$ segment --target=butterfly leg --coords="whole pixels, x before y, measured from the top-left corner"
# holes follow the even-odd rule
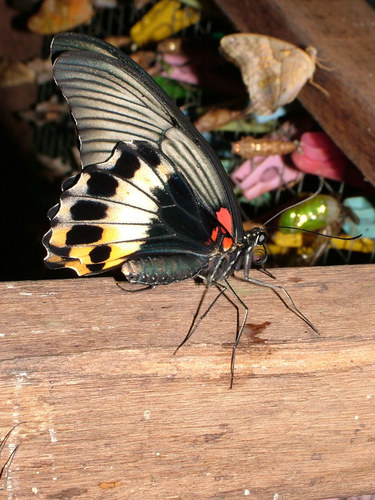
[[[140,292],[151,289],[155,288],[155,285],[147,285],[141,288],[135,289],[127,289],[120,285],[120,283],[116,282],[116,285],[123,291],[129,293],[135,293]]]
[[[187,334],[183,340],[179,345],[174,352],[175,355],[179,349],[185,344],[198,328],[200,324],[207,315],[219,298],[223,295],[227,288],[223,285],[218,283],[214,283],[220,291],[219,293],[210,304],[204,313],[200,317],[198,321],[196,322],[197,317],[201,308],[204,298],[207,292],[208,288],[207,287],[201,299],[191,325]]]
[[[4,465],[0,468],[0,479],[2,479],[4,471],[5,471],[5,473],[4,482],[2,486],[0,486],[0,491],[5,490],[7,484],[9,472],[10,467],[14,457],[20,445],[18,444],[13,450],[10,454]],[[0,454],[3,449],[9,437],[12,432],[19,424],[16,424],[10,429],[4,438],[0,443]]]
[[[230,388],[234,387],[233,386],[234,374],[235,364],[236,350],[242,335],[247,319],[249,310],[247,306],[240,297],[227,280],[225,280],[226,288],[230,290],[240,304],[241,304],[245,311],[241,326],[239,326],[239,312],[238,307],[234,304],[237,309],[237,330],[235,339],[232,350],[231,365],[231,373]],[[227,297],[232,303],[232,301]]]
[[[272,289],[275,293],[285,305],[287,308],[293,312],[301,319],[315,332],[319,335],[320,334],[317,328],[313,324],[296,306],[292,298],[285,288],[279,285],[276,285],[264,282],[260,280],[255,279],[248,276],[244,276],[244,280],[251,283],[268,288]],[[280,292],[283,292],[286,296],[289,302],[289,303],[281,296]]]
[[[237,324],[235,341],[232,349],[231,366],[231,373],[230,388],[233,387],[235,360],[236,350],[244,329],[248,315],[248,308],[226,279],[225,281],[225,285],[214,281],[215,286],[219,289],[219,293],[210,304],[206,310],[201,316],[197,322],[196,321],[200,309],[207,290],[207,288],[201,300],[196,313],[193,319],[192,324],[187,335],[181,343],[175,350],[174,354],[181,348],[193,334],[218,300],[223,294],[227,299],[227,300],[233,304],[237,312]],[[239,307],[224,293],[229,289],[245,310],[245,313],[241,325],[239,323]]]
[[[267,269],[263,266],[257,269],[258,271],[263,273],[267,275],[268,276],[273,279],[277,279],[276,276],[275,276]]]

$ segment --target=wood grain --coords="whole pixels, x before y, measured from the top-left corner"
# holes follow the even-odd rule
[[[235,2],[231,0],[216,0],[216,2],[240,31],[260,33],[284,39],[302,48],[311,45],[317,48],[318,56],[331,71],[318,68],[313,79],[329,92],[329,97],[310,85],[305,86],[298,97],[303,105],[371,183],[375,186],[375,170],[374,166],[375,146],[375,95],[374,90],[375,68],[375,29],[375,12],[365,0],[331,0],[327,1],[315,0],[243,0]]]
[[[229,390],[229,364],[235,325],[235,309],[222,298],[189,342],[173,357],[173,350],[184,337],[204,289],[190,281],[136,294],[123,293],[110,278],[1,283],[0,346],[0,438],[19,421],[1,455],[0,468],[14,445],[21,444],[12,463],[4,498],[19,499],[103,499],[165,499],[224,498],[287,499],[340,497],[375,492],[374,470],[375,466],[375,266],[345,266],[326,268],[276,270],[279,284],[284,284],[304,313],[322,331],[319,337],[293,315],[271,291],[233,279],[232,283],[250,308],[247,328],[238,350],[234,388]]]

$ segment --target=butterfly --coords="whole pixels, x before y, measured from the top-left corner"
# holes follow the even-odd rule
[[[260,115],[270,115],[278,108],[291,102],[295,99],[307,81],[313,84],[322,91],[327,92],[312,80],[315,71],[317,50],[313,47],[307,47],[305,51],[286,41],[265,35],[249,33],[238,33],[225,36],[220,40],[220,47],[224,56],[240,68],[243,80],[247,88],[251,102],[248,112],[256,113]]]
[[[299,313],[284,288],[249,277],[252,267],[262,265],[267,256],[264,244],[266,237],[264,229],[258,227],[244,233],[239,207],[222,165],[209,145],[175,104],[138,65],[122,52],[103,41],[82,34],[64,33],[54,37],[51,48],[55,79],[70,106],[79,133],[82,173],[63,182],[60,203],[48,211],[52,226],[42,240],[48,252],[44,262],[50,269],[71,268],[80,276],[91,275],[118,268],[129,282],[152,287],[198,277],[208,286],[215,285],[220,292],[201,319],[205,316],[219,297],[229,290],[246,312],[240,325],[237,314],[237,328],[231,363],[231,386],[233,382],[235,352],[247,319],[248,309],[227,280],[235,271],[243,270],[243,280],[286,293],[292,309]],[[199,321],[189,332],[181,345],[188,339],[198,326]]]

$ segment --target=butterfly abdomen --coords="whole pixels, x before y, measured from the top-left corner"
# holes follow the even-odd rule
[[[168,284],[174,282],[181,281],[193,277],[201,270],[203,263],[199,257],[188,255],[176,255],[164,256],[138,258],[130,260],[124,263],[121,269],[122,272],[129,282],[150,285],[155,285]]]

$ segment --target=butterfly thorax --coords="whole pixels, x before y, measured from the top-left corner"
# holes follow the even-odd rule
[[[245,233],[242,241],[234,244],[225,252],[219,252],[211,258],[209,264],[206,269],[199,273],[200,277],[204,278],[208,286],[215,282],[219,282],[227,278],[236,271],[240,270],[244,270],[246,276],[253,265],[259,266],[263,264],[267,258],[267,253],[264,244],[266,234],[264,230],[258,227],[256,227]]]

